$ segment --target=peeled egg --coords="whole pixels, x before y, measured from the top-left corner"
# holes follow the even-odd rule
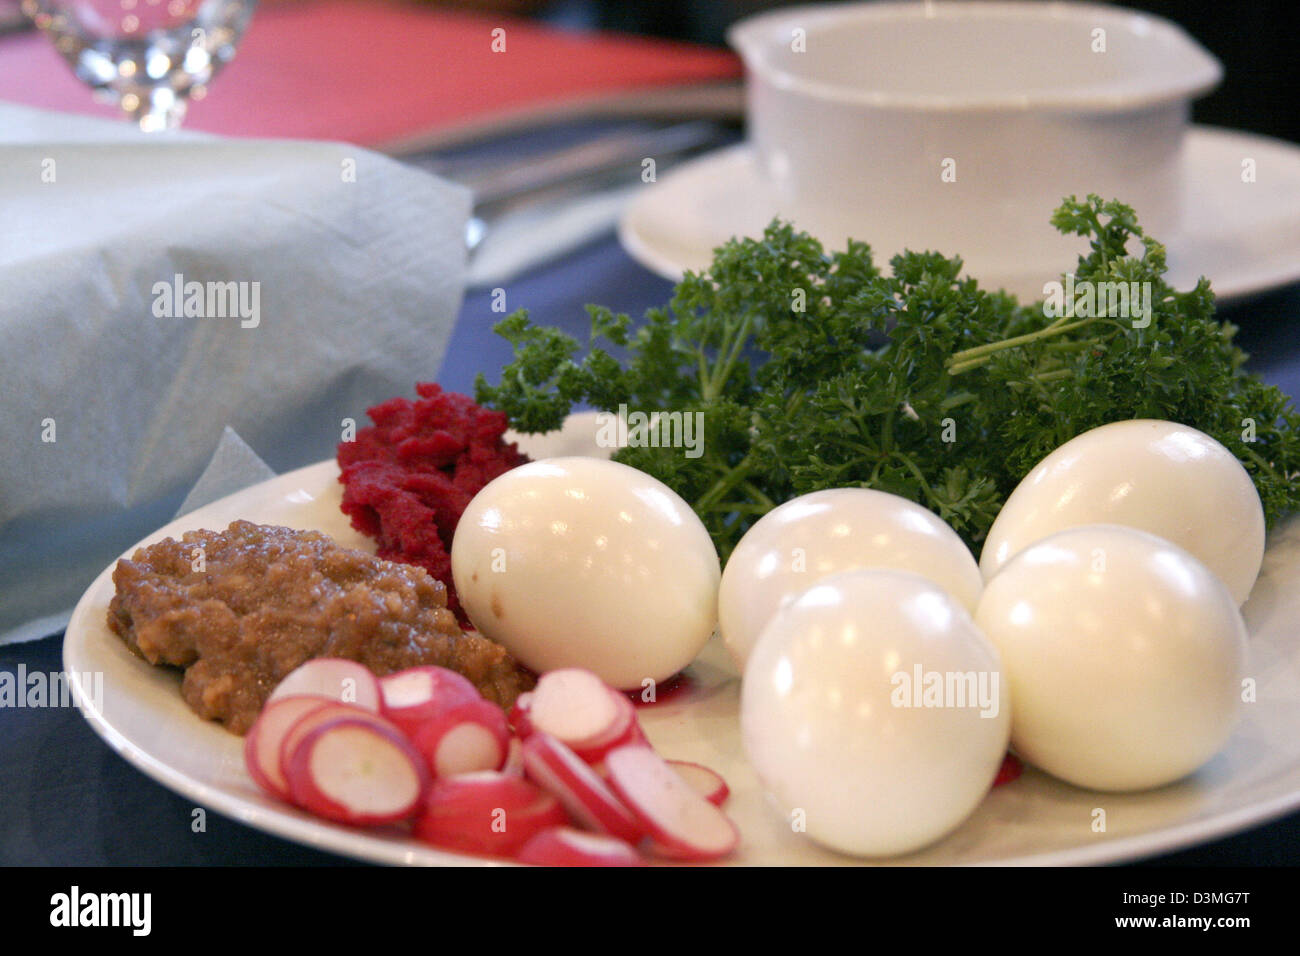
[[[781,810],[819,844],[845,853],[864,856],[898,855],[923,847],[955,829],[987,794],[1004,757],[1009,731],[1010,710],[997,653],[956,599],[930,581],[905,570],[858,569],[825,576],[782,608],[765,628],[745,666],[741,698],[742,741],[751,764]]]
[[[1022,549],[1058,531],[1089,524],[1119,524],[1152,532],[1187,550],[1223,580],[1239,606],[1248,597],[1261,567],[1266,539],[1263,508],[1251,478],[1235,456],[1215,439],[1191,427],[1167,421],[1134,420],[1111,423],[1081,434],[1050,453],[1017,486],[994,521],[982,549],[980,567],[987,581]]]
[[[1012,699],[1012,747],[1025,760],[1068,782],[1097,790],[1118,791],[1157,787],[1192,773],[1222,748],[1237,718],[1246,653],[1246,630],[1236,603],[1222,582],[1188,552],[1159,537],[1130,528],[1101,525],[1068,530],[1049,537],[1020,552],[987,584],[975,620],[1000,651]]]
[[[932,512],[900,496],[870,489],[846,488],[816,492],[787,501],[761,518],[747,531],[728,559],[719,588],[719,626],[724,642],[738,666],[742,669],[760,633],[779,608],[823,576],[837,571],[877,567],[911,571],[933,580],[972,613],[983,589],[981,574],[973,556],[957,534]]]
[[[522,664],[539,673],[562,667],[585,667],[616,688],[639,689],[648,681],[662,682],[692,662],[715,629],[719,560],[709,534],[690,506],[668,487],[647,474],[618,462],[569,456],[531,462],[502,474],[479,491],[461,516],[452,542],[452,575],[462,605],[479,632],[507,648]]]

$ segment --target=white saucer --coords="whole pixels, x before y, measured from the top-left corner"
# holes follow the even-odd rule
[[[1181,230],[1173,236],[1154,236],[1166,244],[1169,261],[1168,281],[1177,289],[1190,288],[1201,274],[1208,276],[1220,301],[1245,297],[1300,280],[1300,147],[1267,137],[1196,125],[1189,130],[1185,142],[1185,215]],[[631,256],[647,268],[676,282],[687,269],[700,270],[710,263],[713,249],[735,235],[759,236],[778,209],[778,202],[761,178],[750,145],[744,144],[710,154],[677,168],[630,202],[618,227],[620,241]],[[1027,274],[1009,262],[1004,269],[983,270],[975,276],[985,287],[1006,289],[1028,302],[1042,298],[1042,284],[1056,276]],[[1254,159],[1256,182],[1242,183],[1243,159]],[[872,247],[878,264],[886,264],[895,251]],[[948,254],[972,255],[967,250],[940,250]],[[1043,221],[1046,226],[1051,210],[1044,210]],[[871,235],[855,237],[871,243]]]

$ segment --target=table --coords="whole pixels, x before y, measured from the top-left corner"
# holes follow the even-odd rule
[[[0,864],[77,865],[352,865],[349,861],[275,838],[209,812],[203,832],[194,832],[194,804],[148,779],[104,744],[74,708],[4,709],[0,709]],[[665,302],[672,286],[633,263],[610,235],[507,286],[507,308],[529,308],[537,319],[585,337],[588,326],[583,304],[596,301],[638,316],[645,308]],[[1251,367],[1293,395],[1300,395],[1300,285],[1222,310],[1222,315],[1240,326],[1239,342],[1254,355]],[[1300,817],[1299,813],[1246,833],[1144,862],[1156,865],[1300,865]],[[511,350],[489,330],[502,314],[492,311],[491,291],[481,291],[466,298],[438,380],[449,389],[471,392],[476,372],[501,367]],[[0,670],[55,671],[61,670],[61,634],[34,642],[0,647]]]

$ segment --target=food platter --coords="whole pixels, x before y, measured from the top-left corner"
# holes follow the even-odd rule
[[[995,789],[960,828],[934,846],[888,862],[918,865],[1062,865],[1122,862],[1190,846],[1261,824],[1300,807],[1300,644],[1294,623],[1300,619],[1300,519],[1273,530],[1259,580],[1243,612],[1251,634],[1249,674],[1258,690],[1226,748],[1191,778],[1156,790],[1133,794],[1104,794],[1074,788],[1027,767],[1020,779]],[[105,616],[113,593],[112,566],[98,577],[77,605],[64,638],[64,665],[84,716],[110,746],[149,777],[201,806],[263,831],[314,848],[377,863],[417,865],[500,865],[502,861],[455,854],[421,843],[399,830],[359,830],[329,823],[275,801],[258,789],[245,770],[241,739],[193,714],[179,694],[180,673],[153,667],[133,655],[107,627]],[[846,865],[864,862],[823,849],[794,831],[768,801],[742,750],[738,718],[739,679],[719,641],[714,639],[691,667],[682,689],[639,711],[646,736],[665,757],[701,763],[722,773],[732,790],[726,809],[743,836],[739,851],[725,862],[735,865]],[[328,460],[263,482],[183,516],[140,542],[147,544],[197,528],[223,528],[235,519],[322,531],[344,545],[373,551],[373,544],[351,528],[339,507],[341,491],[336,463]],[[596,446],[593,417],[575,414],[557,435],[519,437],[521,448],[533,458],[573,454],[608,455]]]

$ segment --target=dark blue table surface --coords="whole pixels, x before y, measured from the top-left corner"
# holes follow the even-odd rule
[[[0,864],[107,865],[337,865],[350,861],[274,838],[209,812],[203,833],[192,828],[194,804],[151,781],[102,743],[74,708],[0,709]],[[539,321],[561,325],[584,338],[588,327],[583,305],[595,301],[635,315],[666,300],[671,285],[644,270],[627,257],[609,236],[557,262],[505,285],[507,308],[528,307]],[[1222,315],[1242,327],[1238,340],[1253,356],[1251,367],[1292,395],[1300,395],[1300,285],[1223,310]],[[1217,865],[1300,864],[1300,813],[1265,826],[1147,862],[1176,865]],[[468,294],[438,380],[449,390],[470,391],[477,371],[498,369],[511,351],[489,331],[501,313],[493,311],[490,291]],[[32,643],[0,647],[0,670],[55,671],[61,669],[61,634]]]

